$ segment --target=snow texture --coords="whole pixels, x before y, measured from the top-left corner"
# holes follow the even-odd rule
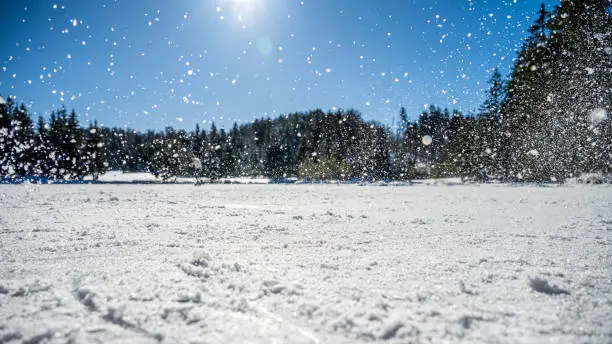
[[[612,193],[608,184],[556,186],[428,184],[380,185],[192,185],[148,184],[42,185],[0,185],[0,343],[370,343],[612,343],[612,212]]]

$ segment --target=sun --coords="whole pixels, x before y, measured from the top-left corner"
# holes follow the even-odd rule
[[[232,14],[236,18],[243,29],[251,28],[254,24],[262,19],[262,14],[266,13],[266,5],[267,5],[265,0],[226,0],[225,2],[229,8]]]
[[[260,5],[261,5],[262,1],[263,0],[230,0],[233,4],[234,10],[235,10],[242,13],[250,13]]]

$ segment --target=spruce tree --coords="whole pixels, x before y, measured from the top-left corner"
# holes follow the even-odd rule
[[[33,173],[35,168],[34,155],[34,148],[35,144],[34,139],[34,130],[33,123],[23,103],[19,106],[14,108],[11,123],[11,131],[10,136],[13,141],[12,147],[11,158],[12,163],[15,167],[15,174],[22,176],[31,176]]]
[[[558,152],[556,159],[564,164],[559,167],[569,176],[595,169],[593,155],[598,155],[595,141],[598,137],[597,128],[599,122],[610,121],[609,116],[596,116],[597,113],[609,114],[612,109],[612,41],[612,2],[608,0],[565,0],[557,7],[548,24],[551,29],[550,45],[555,57],[555,74],[559,87],[553,95],[552,110],[555,115],[554,127],[557,138],[556,145]]]
[[[86,173],[91,174],[94,180],[98,180],[98,177],[106,172],[108,168],[107,153],[103,137],[97,122],[92,123],[94,124],[90,124],[85,136],[84,155],[84,162],[86,165]]]
[[[34,156],[35,162],[35,174],[41,177],[50,177],[50,169],[54,162],[50,159],[50,154],[52,150],[50,149],[49,132],[49,128],[43,117],[39,116],[37,123],[37,127],[36,131],[35,140]]]
[[[3,98],[0,104],[0,175],[4,176],[9,175],[13,175],[15,171],[15,168],[11,160],[11,153],[13,149],[13,141],[11,137],[11,125],[14,103],[10,97],[5,102]]]
[[[549,15],[542,7],[538,18],[530,30],[530,36],[520,52],[507,88],[508,96],[502,111],[507,118],[510,153],[507,165],[509,174],[521,179],[538,181],[561,180],[592,168],[588,163],[594,151],[590,143],[594,134],[589,118],[594,111],[610,112],[612,100],[610,92],[612,88],[611,76],[612,60],[610,53],[612,25],[609,0],[565,0]]]

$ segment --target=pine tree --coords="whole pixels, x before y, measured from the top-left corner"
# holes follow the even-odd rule
[[[83,138],[81,130],[79,126],[77,116],[73,109],[69,116],[66,109],[62,107],[61,109],[51,115],[49,138],[51,152],[50,153],[51,159],[55,162],[54,166],[50,169],[51,176],[57,179],[82,179],[86,172],[86,167],[81,156],[83,145]]]
[[[73,108],[70,114],[67,122],[68,138],[65,148],[68,155],[69,161],[68,167],[70,172],[70,177],[80,179],[84,177],[86,173],[86,164],[82,157],[83,150],[84,146],[83,133],[79,125],[76,112]]]
[[[182,130],[178,132],[171,127],[167,127],[164,133],[157,136],[153,142],[153,151],[154,151],[150,165],[150,172],[156,176],[166,180],[182,176],[186,176],[193,163],[195,157],[190,149],[190,145],[187,138],[187,133]]]
[[[555,57],[556,80],[560,86],[552,96],[552,110],[555,114],[554,121],[557,153],[555,159],[563,163],[560,167],[567,176],[574,175],[594,169],[591,163],[597,151],[592,143],[597,136],[597,123],[594,123],[592,114],[600,112],[610,113],[612,108],[612,53],[609,49],[612,45],[612,2],[608,0],[565,0],[558,6],[548,24],[551,28],[550,45]],[[607,115],[602,121],[610,120]]]
[[[96,121],[92,125],[91,122],[85,137],[84,154],[84,162],[86,165],[86,173],[92,175],[94,180],[98,180],[98,177],[106,172],[108,168],[107,153],[103,137]]]
[[[11,133],[10,135],[13,141],[12,147],[13,148],[11,161],[15,167],[15,174],[22,176],[29,176],[33,174],[34,168],[34,130],[33,123],[23,103],[17,108],[16,106],[14,109],[11,121]]]
[[[482,177],[481,172],[481,146],[473,144],[479,141],[479,131],[476,118],[468,117],[461,120],[461,124],[458,126],[454,140],[446,162],[447,169],[458,175],[463,179],[479,179]]]
[[[504,80],[496,67],[487,83],[491,86],[487,91],[485,100],[483,104],[480,108],[479,117],[476,123],[477,134],[473,143],[477,148],[479,164],[482,165],[476,176],[479,179],[485,181],[492,177],[502,177],[505,173],[504,158],[506,153],[504,152],[503,117],[501,112],[502,104],[505,98],[504,87]]]
[[[612,66],[609,50],[612,28],[609,0],[564,0],[550,16],[542,7],[538,18],[530,30],[531,35],[520,52],[507,88],[508,96],[502,112],[507,116],[507,135],[511,138],[509,144],[508,173],[522,179],[540,181],[561,180],[589,169],[588,160],[593,151],[589,142],[594,137],[589,125],[589,114],[599,109],[609,111],[611,104],[612,77],[609,72]]]
[[[13,141],[11,137],[11,125],[14,103],[10,97],[5,101],[0,102],[0,175],[4,176],[9,175],[13,175],[15,172],[15,168],[11,160],[11,153],[13,149]]]
[[[548,18],[550,17],[550,13],[546,9],[545,3],[542,3],[538,12],[538,17],[530,27],[529,30],[531,36],[529,37],[530,43],[538,44],[544,42],[547,37],[547,26]]]
[[[400,109],[399,116],[400,120],[397,137],[392,142],[392,153],[391,157],[393,169],[392,173],[394,178],[405,179],[410,179],[414,161],[410,155],[406,139],[407,137],[409,122],[406,109],[402,106]]]
[[[231,176],[239,176],[243,175],[242,164],[244,145],[242,136],[237,124],[238,123],[234,123],[231,132],[230,130],[231,162],[232,167],[231,170]]]
[[[408,118],[406,108],[403,106],[401,106],[399,115],[400,119],[400,129],[402,132],[403,134],[407,128],[408,122]]]
[[[35,138],[34,158],[35,162],[35,174],[41,177],[50,177],[50,169],[54,162],[50,159],[50,154],[52,150],[50,149],[49,132],[49,128],[43,117],[39,116],[37,124],[37,128]]]
[[[534,143],[534,138],[541,137],[541,124],[546,122],[546,107],[547,97],[553,85],[550,66],[553,64],[552,55],[548,47],[548,41],[549,31],[547,21],[549,15],[543,3],[538,13],[538,17],[530,28],[530,35],[523,44],[512,70],[512,74],[506,88],[506,100],[501,107],[504,114],[504,135],[511,138],[507,145],[509,152],[505,156],[504,174],[509,178],[522,179],[530,179],[543,178],[531,161],[534,155],[527,152],[535,152]]]
[[[501,74],[497,68],[495,68],[488,82],[490,86],[489,90],[487,91],[485,100],[479,111],[480,116],[491,117],[499,118],[501,114],[501,107],[504,100],[505,99],[504,84]]]
[[[203,168],[201,156],[200,154],[205,143],[205,139],[206,135],[204,131],[200,129],[199,124],[196,124],[195,131],[192,133],[188,134],[188,144],[190,147],[190,154],[193,158],[192,157],[192,162],[188,167],[187,175],[194,176],[196,179],[198,184],[200,183],[200,179],[203,175]]]
[[[207,175],[211,180],[215,180],[221,177],[221,162],[220,158],[221,152],[221,142],[217,128],[213,121],[208,137],[208,143],[205,149],[203,165],[207,173]]]

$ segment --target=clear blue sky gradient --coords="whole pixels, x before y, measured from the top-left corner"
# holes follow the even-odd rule
[[[170,127],[192,129],[198,122],[205,128],[213,121],[219,126],[229,128],[233,122],[244,123],[263,116],[273,117],[290,112],[314,109],[357,108],[367,118],[392,126],[402,104],[413,119],[429,104],[458,109],[466,113],[476,110],[481,102],[492,69],[496,67],[506,76],[540,4],[540,0],[308,0],[301,1],[277,0],[107,0],[46,1],[42,0],[3,0],[0,15],[0,94],[25,103],[33,114],[48,115],[50,110],[64,105],[80,114],[83,126],[95,119],[105,126],[126,126],[140,130]],[[543,1],[550,10],[558,1]]]

